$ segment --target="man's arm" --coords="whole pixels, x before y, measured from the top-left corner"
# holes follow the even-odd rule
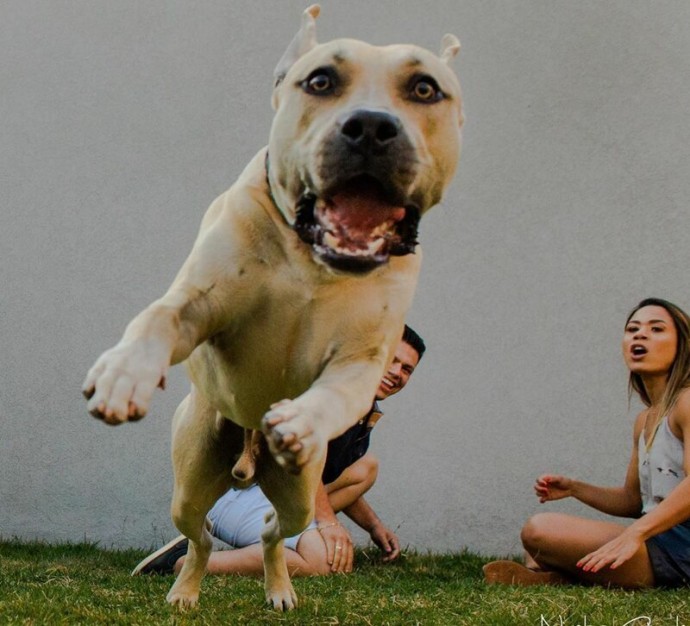
[[[372,508],[366,501],[362,495],[354,502],[343,510],[348,517],[369,534],[371,538],[384,554],[383,561],[388,562],[395,560],[400,555],[400,550],[399,541],[395,533],[385,526]]]

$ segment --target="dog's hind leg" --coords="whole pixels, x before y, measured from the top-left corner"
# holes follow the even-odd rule
[[[275,509],[267,514],[262,535],[266,600],[275,609],[281,611],[291,610],[297,606],[297,598],[290,579],[285,559],[284,546],[284,538],[294,536],[306,528],[314,517],[314,508],[316,491],[321,475],[324,458],[316,463],[309,463],[299,475],[293,475],[286,472],[269,454],[264,454],[257,476],[261,488]]]
[[[242,446],[242,429],[221,416],[193,389],[189,396],[178,407],[173,423],[172,455],[175,479],[171,513],[175,525],[189,540],[189,548],[182,569],[167,596],[168,602],[181,608],[193,607],[197,603],[201,583],[212,547],[212,539],[208,529],[206,515],[214,503],[233,484],[231,472],[234,461]]]

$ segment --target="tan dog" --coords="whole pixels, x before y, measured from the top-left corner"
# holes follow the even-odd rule
[[[173,464],[176,478],[171,512],[176,525],[190,540],[188,556],[167,600],[182,607],[195,605],[212,543],[204,517],[217,498],[238,481],[231,471],[243,448],[243,429],[263,430],[264,438],[255,476],[274,507],[263,532],[266,599],[281,611],[295,607],[296,599],[285,564],[282,538],[301,532],[313,517],[315,496],[329,440],[342,433],[369,409],[380,379],[398,344],[417,279],[421,256],[414,253],[418,217],[441,199],[459,160],[462,117],[460,87],[448,64],[460,47],[456,38],[445,36],[440,57],[418,47],[404,45],[377,47],[347,38],[317,45],[315,35],[316,4],[305,11],[301,28],[277,67],[273,102],[276,112],[268,148],[260,151],[233,186],[212,204],[203,220],[196,244],[169,290],[130,322],[120,342],[100,357],[83,383],[91,413],[111,425],[143,418],[156,387],[163,385],[168,367],[186,359],[193,388],[175,413],[173,428]]]

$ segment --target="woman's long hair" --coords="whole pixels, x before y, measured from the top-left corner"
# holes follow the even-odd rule
[[[648,306],[657,306],[666,310],[674,323],[677,335],[676,355],[669,371],[666,387],[654,419],[651,437],[647,443],[647,450],[651,445],[659,426],[664,418],[672,408],[682,390],[690,385],[690,317],[682,309],[668,301],[657,298],[648,298],[641,301],[630,313],[626,321],[626,327],[633,315],[642,308]],[[635,391],[646,406],[650,407],[652,403],[640,375],[631,372],[629,379],[629,398]]]

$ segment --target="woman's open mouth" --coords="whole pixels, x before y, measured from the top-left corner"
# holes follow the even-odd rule
[[[647,348],[640,344],[633,344],[630,348],[630,353],[633,359],[639,359],[645,356],[648,352]]]

